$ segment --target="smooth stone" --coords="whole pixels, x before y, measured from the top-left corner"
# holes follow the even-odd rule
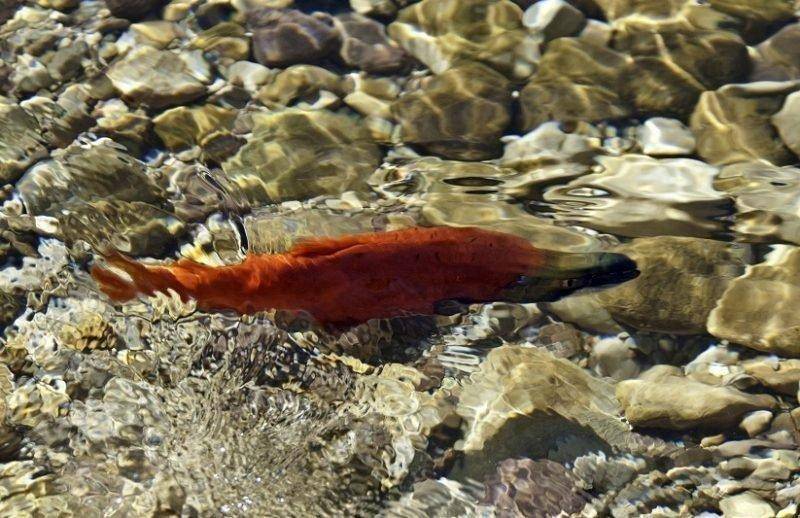
[[[784,144],[797,155],[800,156],[800,90],[787,96],[782,108],[772,118],[772,122],[782,139]]]
[[[708,430],[724,430],[738,423],[742,415],[755,410],[773,409],[778,403],[772,396],[749,394],[730,387],[714,386],[701,383],[679,375],[674,370],[655,366],[636,380],[626,380],[619,383],[616,388],[616,395],[624,410],[627,419],[633,426],[674,430],[687,430],[697,428]]]
[[[131,20],[137,20],[143,18],[151,11],[168,3],[168,0],[105,0],[106,5],[114,16]]]
[[[800,79],[800,55],[795,51],[800,45],[800,23],[794,23],[785,27],[757,46],[753,64],[753,69],[749,77],[750,81],[783,81]]]
[[[750,491],[747,491],[736,495],[724,497],[719,501],[720,509],[723,513],[724,518],[771,518],[775,516],[775,512],[773,508],[770,504],[755,493]]]
[[[207,53],[213,53],[221,57],[231,60],[239,61],[248,59],[250,54],[250,39],[246,37],[246,31],[241,25],[231,22],[222,22],[196,35],[192,40],[192,47],[202,50]]]
[[[73,9],[78,6],[81,0],[36,0],[36,4],[44,8],[66,11]]]
[[[208,104],[208,105],[191,107],[181,106],[166,111],[153,119],[154,130],[168,149],[175,150],[202,144],[205,138],[217,132],[232,129],[237,113],[233,110]]]
[[[710,6],[718,11],[748,20],[765,24],[789,20],[795,18],[795,9],[790,2],[782,0],[709,0]]]
[[[635,378],[640,374],[641,368],[636,360],[635,343],[627,334],[599,339],[592,347],[590,355],[590,363],[600,376],[612,378],[617,381]]]
[[[637,129],[637,134],[643,153],[652,156],[664,156],[689,155],[693,153],[696,145],[695,139],[690,129],[679,120],[660,117],[655,117],[649,119]]]
[[[697,140],[697,152],[700,157],[713,164],[728,164],[744,161],[762,159],[780,165],[794,162],[796,158],[782,141],[771,121],[771,117],[782,109],[786,95],[790,91],[770,90],[762,91],[742,89],[732,86],[713,91],[707,91],[702,94],[690,119],[690,126]]]
[[[523,15],[522,21],[523,25],[533,32],[543,34],[546,42],[560,37],[571,36],[581,31],[586,23],[586,17],[582,12],[563,0],[540,0],[526,9]]]
[[[448,158],[464,160],[483,160],[499,156],[502,150],[500,138],[511,120],[511,88],[504,76],[483,65],[472,63],[452,68],[436,76],[424,79],[421,88],[405,93],[394,103],[392,110],[402,129],[402,139],[404,143],[420,146],[428,152]]]
[[[800,248],[777,244],[774,251],[769,254],[764,262],[748,268],[746,274],[730,283],[708,318],[708,332],[717,337],[758,350],[790,357],[800,357],[800,314],[795,310],[800,302]]]
[[[550,43],[540,61],[537,71],[520,93],[519,99],[522,113],[522,129],[528,131],[548,121],[573,122],[585,121],[592,122],[625,118],[632,114],[631,107],[619,94],[627,77],[622,74],[629,57],[607,48],[595,45],[579,38],[559,38]]]
[[[325,194],[337,194],[352,190],[366,189],[366,179],[381,162],[381,152],[358,119],[325,110],[303,110],[291,108],[272,112],[260,111],[252,114],[252,135],[236,154],[221,165],[226,175],[233,184],[231,188],[239,188],[246,202],[258,205],[268,202],[305,199]]]
[[[792,396],[797,394],[800,387],[800,360],[794,359],[780,359],[776,357],[762,357],[743,361],[741,365],[746,373],[754,377],[764,386],[779,393]]]
[[[772,412],[765,410],[758,410],[745,415],[739,424],[739,428],[746,432],[749,437],[754,437],[765,431],[769,426],[773,416]]]
[[[530,76],[539,57],[539,44],[522,26],[522,10],[510,0],[423,0],[401,10],[396,19],[388,28],[389,36],[409,53],[428,67],[433,73],[438,74],[466,61],[475,61],[483,63],[515,79],[522,79]]]
[[[350,13],[338,15],[334,18],[334,24],[340,34],[341,42],[340,56],[347,65],[367,72],[379,74],[386,74],[399,71],[408,63],[407,55],[401,47],[387,37],[386,30],[382,24],[359,14]]]
[[[176,53],[160,50],[147,46],[143,46],[134,50],[110,68],[107,74],[116,90],[126,99],[155,108],[160,108],[182,104],[192,101],[204,95],[207,90],[207,84],[211,82],[211,71],[199,51]]]
[[[309,63],[320,59],[334,51],[338,43],[338,34],[333,26],[332,17],[322,13],[309,15],[296,10],[260,9],[248,13],[248,26],[252,33],[253,52],[257,61],[266,66],[283,66],[301,63]]]
[[[395,15],[398,9],[398,3],[393,0],[350,0],[350,7],[356,12],[363,15],[376,16],[382,16],[387,17]],[[407,3],[405,0],[401,3]]]
[[[324,68],[312,65],[295,65],[285,69],[270,77],[258,91],[255,97],[267,107],[280,106],[290,106],[301,102],[311,106],[323,99],[326,93],[332,94],[331,104],[338,104],[340,96],[344,96],[345,88],[342,78],[336,74]],[[318,106],[325,109],[329,105]]]
[[[241,87],[253,94],[263,85],[269,81],[277,72],[266,67],[260,64],[247,61],[237,61],[229,66],[226,71],[226,76],[232,85]]]

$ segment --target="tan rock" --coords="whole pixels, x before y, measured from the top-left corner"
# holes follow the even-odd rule
[[[681,430],[696,428],[722,430],[737,424],[742,415],[752,411],[774,408],[777,403],[771,396],[747,394],[731,387],[712,386],[683,377],[671,369],[662,369],[658,365],[640,377],[643,379],[622,381],[617,385],[616,394],[623,408],[628,421],[635,426]]]
[[[755,349],[792,357],[800,357],[800,315],[796,310],[800,301],[800,247],[777,246],[764,263],[749,267],[745,275],[731,282],[708,319],[708,331],[715,336]]]

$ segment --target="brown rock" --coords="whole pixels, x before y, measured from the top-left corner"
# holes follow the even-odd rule
[[[151,11],[168,3],[168,0],[106,0],[106,5],[114,16],[131,20],[137,20],[143,18]]]
[[[334,22],[341,35],[342,43],[340,54],[343,60],[348,65],[372,73],[391,73],[399,70],[405,66],[408,61],[405,51],[394,42],[387,38],[385,27],[378,22],[357,14],[352,13],[335,16]]]
[[[248,25],[253,34],[253,51],[257,61],[267,66],[283,66],[300,63],[309,63],[324,57],[334,50],[338,43],[338,36],[330,16],[320,13],[308,15],[296,10],[267,9],[255,10],[248,15]]]
[[[432,153],[446,157],[465,160],[481,160],[499,156],[503,149],[499,139],[510,122],[511,91],[509,82],[500,74],[485,66],[475,63],[453,68],[437,76],[425,79],[421,88],[402,95],[394,104],[392,110],[402,128],[403,142],[420,146]]]

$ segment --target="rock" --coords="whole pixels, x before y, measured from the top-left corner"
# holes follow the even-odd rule
[[[798,391],[798,384],[800,384],[800,360],[792,359],[778,359],[774,357],[761,357],[742,362],[741,365],[746,373],[757,379],[761,384],[770,389],[786,395],[795,395]]]
[[[680,430],[699,428],[709,430],[724,430],[731,426],[735,426],[744,414],[757,410],[770,409],[776,407],[776,400],[770,396],[747,394],[731,387],[712,386],[685,378],[666,366],[657,366],[642,374],[641,379],[621,381],[617,386],[616,394],[624,410],[627,420],[635,426]]]
[[[655,117],[647,120],[637,131],[637,137],[642,148],[643,153],[652,156],[672,156],[689,155],[694,152],[696,142],[691,130],[678,120],[660,117]]]
[[[703,93],[691,117],[691,128],[697,140],[697,151],[702,158],[714,164],[727,164],[756,159],[764,159],[778,165],[786,164],[794,161],[795,157],[784,145],[771,123],[770,118],[780,110],[783,105],[787,91],[780,86],[773,89],[765,89],[747,88],[734,85]]]
[[[507,459],[498,464],[496,473],[485,480],[486,500],[493,504],[501,515],[518,516],[556,516],[564,513],[571,515],[582,510],[591,497],[580,488],[577,478],[564,468],[561,464],[545,459],[537,461],[526,459]]]
[[[350,0],[351,8],[356,12],[363,15],[374,16],[394,16],[398,9],[398,7],[410,3],[409,0]]]
[[[257,61],[266,66],[283,66],[301,63],[310,63],[322,58],[334,51],[338,43],[338,36],[330,16],[320,13],[308,15],[296,10],[261,9],[248,13],[248,25],[253,35],[253,52]]]
[[[439,74],[464,61],[476,61],[484,63],[509,76],[520,79],[528,76],[533,72],[538,56],[538,42],[527,34],[522,24],[522,10],[510,0],[424,0],[403,9],[388,28],[389,36],[410,54],[426,65],[433,73]]]
[[[616,247],[613,251],[625,254],[637,262],[641,275],[633,280],[597,293],[596,298],[615,320],[638,329],[680,334],[705,333],[707,316],[715,307],[731,281],[743,272],[745,248],[711,240],[664,236],[660,237],[635,239],[630,243]]]
[[[617,381],[634,378],[639,375],[641,368],[636,359],[636,344],[626,333],[615,336],[602,338],[593,345],[590,356],[590,364],[600,376],[609,377]]]
[[[421,88],[405,93],[394,103],[392,110],[402,129],[402,140],[406,143],[419,146],[432,153],[446,157],[464,160],[482,160],[498,156],[501,151],[500,137],[510,122],[511,92],[509,83],[503,76],[489,68],[478,64],[468,64],[453,68],[439,75],[425,79]]]
[[[754,81],[782,81],[800,79],[800,58],[795,51],[800,43],[800,22],[786,26],[756,47],[756,53],[754,57],[753,68],[749,80]]]
[[[628,59],[624,55],[577,38],[560,38],[551,42],[541,60],[537,71],[520,93],[520,102],[522,113],[522,128],[527,131],[551,120],[563,122],[594,121],[624,118],[631,114],[631,107],[619,96],[627,77],[623,72]]]
[[[91,130],[100,137],[108,137],[127,148],[130,153],[135,156],[140,155],[145,143],[150,137],[152,124],[151,120],[141,108],[132,112],[125,103],[119,99],[114,99],[97,105],[93,114],[96,119],[96,126]]]
[[[750,438],[754,437],[760,434],[768,428],[773,416],[772,412],[765,410],[758,410],[745,415],[739,424],[739,428],[747,433]]]
[[[724,226],[711,223],[693,214],[726,214],[719,206],[725,206],[726,194],[713,188],[713,182],[718,169],[700,161],[688,159],[655,159],[644,155],[626,154],[621,156],[600,156],[595,159],[597,172],[580,176],[560,186],[552,186],[541,196],[545,201],[560,206],[554,219],[575,222],[599,230],[632,237],[669,234],[709,237],[715,237],[715,232],[724,232]]]
[[[385,27],[378,22],[358,14],[350,13],[338,15],[334,18],[334,23],[341,36],[342,43],[340,51],[341,58],[347,65],[370,73],[385,74],[400,71],[407,63],[407,56],[404,50],[394,42],[387,38]]]
[[[505,144],[501,164],[506,167],[510,167],[524,171],[554,163],[565,164],[583,163],[588,159],[601,153],[601,139],[595,136],[582,134],[578,132],[568,133],[561,128],[559,123],[549,122],[541,125],[521,137],[507,136],[502,139]]]
[[[800,316],[793,309],[800,299],[800,248],[777,245],[763,263],[749,267],[745,275],[731,282],[708,318],[708,330],[714,336],[755,349],[785,356],[800,357]]]
[[[219,56],[236,61],[248,59],[250,54],[250,42],[246,35],[246,31],[241,25],[231,22],[222,22],[196,35],[192,40],[192,46],[205,52],[209,53],[214,53]]]
[[[257,93],[256,98],[268,107],[275,105],[288,106],[298,103],[321,108],[325,108],[338,102],[338,97],[344,95],[344,84],[342,78],[329,70],[314,65],[295,65],[281,71],[266,81],[264,85]],[[332,101],[319,106],[319,101],[325,99],[326,95],[334,97]]]
[[[613,385],[593,377],[567,360],[555,358],[552,354],[537,348],[507,345],[492,350],[462,390],[456,411],[464,420],[464,440],[456,447],[470,454],[479,455],[491,450],[487,445],[489,441],[505,450],[528,443],[546,449],[549,435],[556,432],[557,427],[582,426],[608,444],[623,446],[630,431],[616,418],[620,410],[613,395]],[[545,414],[551,416],[553,427],[536,425],[537,421],[545,419]],[[540,440],[515,436],[513,430],[539,436]],[[528,456],[539,456],[546,452],[523,450]],[[517,444],[496,443],[502,437]]]
[[[705,90],[712,90],[729,83],[739,82],[745,79],[749,71],[749,57],[746,45],[738,35],[730,31],[700,29],[687,22],[682,23],[636,18],[614,33],[612,45],[615,51],[629,53],[632,59],[623,72],[624,77],[636,76],[637,81],[625,81],[622,86],[625,97],[641,112],[649,114],[670,114],[683,118],[691,114],[700,95]]]
[[[44,146],[45,142],[37,119],[18,105],[0,101],[0,125],[3,129],[0,133],[0,182],[9,183],[15,180],[30,166],[47,155],[47,150]]]
[[[101,198],[115,198],[120,200],[158,203],[161,198],[161,191],[148,175],[144,164],[132,158],[109,139],[101,139],[86,145],[74,144],[62,150],[53,151],[51,159],[37,164],[26,172],[15,186],[28,214],[58,216],[65,205],[71,201],[88,201]]]
[[[708,0],[711,7],[721,12],[733,15],[737,17],[761,23],[772,23],[794,19],[795,13],[791,3],[783,0]]]
[[[211,82],[211,73],[207,64],[199,51],[178,53],[163,51],[147,46],[143,46],[134,50],[120,61],[111,66],[107,74],[116,90],[125,98],[135,103],[140,103],[152,108],[160,108],[181,104],[195,100],[205,94],[207,89],[206,85]]]
[[[782,139],[785,145],[800,157],[800,91],[791,94],[787,97],[781,110],[772,117],[772,122]]]
[[[296,108],[273,112],[257,112],[253,114],[253,135],[237,154],[222,164],[227,177],[242,189],[248,201],[258,203],[307,198],[324,194],[340,193],[365,186],[365,180],[381,162],[381,153],[358,121],[345,115],[333,113],[325,110],[305,111]]]
[[[208,104],[203,106],[189,107],[181,106],[166,111],[153,119],[154,130],[168,149],[176,150],[197,145],[203,145],[205,139],[216,133],[229,131],[233,126],[237,114],[234,110]]]
[[[78,75],[82,69],[82,60],[88,52],[88,47],[86,43],[82,41],[78,41],[73,44],[61,48],[55,52],[47,64],[48,72],[55,80],[63,82],[71,79]]]
[[[714,183],[715,188],[728,193],[734,197],[736,206],[734,230],[749,241],[758,242],[773,242],[777,240],[800,244],[800,169],[792,167],[777,167],[763,161],[753,161],[734,164],[722,168]]]
[[[542,33],[546,42],[560,37],[573,36],[582,30],[586,23],[586,17],[582,12],[563,0],[540,0],[527,8],[523,15],[522,22],[525,27],[536,33]]]
[[[241,87],[253,94],[263,85],[276,75],[278,71],[274,71],[262,65],[248,61],[237,61],[229,66],[226,71],[226,76],[228,80],[232,85]]]
[[[727,496],[720,499],[719,506],[725,518],[771,518],[775,516],[775,512],[771,504],[752,491],[748,491],[732,496]]]
[[[166,0],[105,0],[106,5],[114,16],[131,20],[137,20],[143,18],[151,11],[162,6],[169,2]]]
[[[73,9],[78,5],[80,0],[36,0],[36,3],[43,8],[54,9],[62,11],[67,11]]]

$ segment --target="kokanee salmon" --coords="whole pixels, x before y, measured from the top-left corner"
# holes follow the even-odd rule
[[[321,324],[348,325],[375,319],[417,314],[433,315],[439,302],[451,300],[478,302],[535,297],[536,291],[525,288],[555,284],[536,280],[558,280],[557,286],[570,289],[599,282],[561,282],[580,279],[594,272],[597,281],[602,280],[598,273],[628,270],[636,270],[631,260],[617,254],[556,254],[538,249],[522,237],[476,228],[435,227],[362,234],[303,241],[284,254],[250,254],[239,264],[219,267],[209,266],[184,259],[167,266],[146,265],[116,253],[106,256],[107,263],[127,273],[130,281],[108,269],[94,265],[92,274],[104,293],[117,302],[129,300],[140,294],[151,295],[173,289],[183,300],[194,299],[202,310],[234,310],[242,314],[274,309],[305,311]],[[585,260],[570,264],[559,275],[558,258],[579,255]]]

